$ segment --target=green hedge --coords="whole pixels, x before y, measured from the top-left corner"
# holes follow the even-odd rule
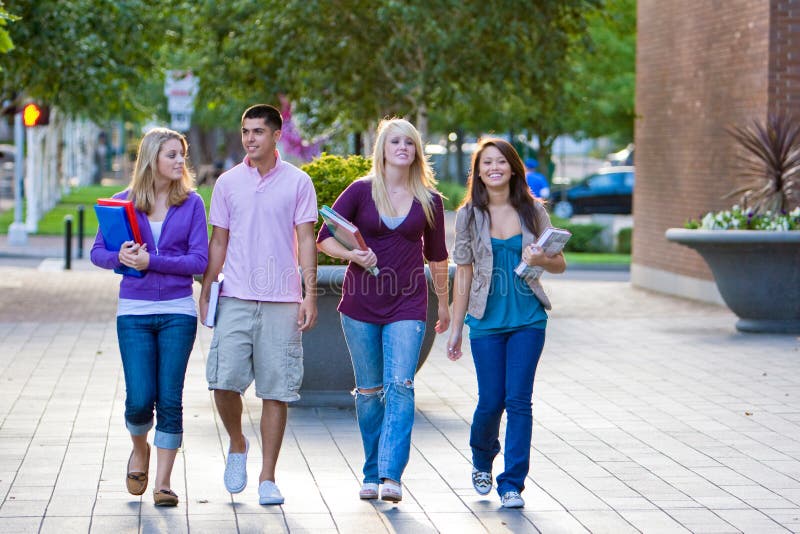
[[[623,228],[618,232],[617,245],[617,252],[621,254],[631,254],[632,248],[632,228]]]
[[[331,206],[341,193],[355,180],[368,174],[371,168],[371,161],[359,155],[352,155],[347,158],[324,153],[322,155],[301,167],[311,178],[316,191],[318,207],[325,205]],[[334,259],[324,254],[318,253],[318,264],[345,264],[346,262]],[[315,231],[317,234],[322,223],[321,217],[315,226]]]
[[[571,223],[568,219],[563,219],[551,214],[551,221],[554,227],[563,228],[571,232],[572,236],[566,245],[564,250],[567,252],[603,252],[602,246],[599,242],[599,237],[604,228],[604,225],[594,224],[579,224]]]
[[[458,207],[466,194],[466,189],[463,185],[454,182],[440,181],[437,185],[437,189],[441,192],[444,197],[444,206],[446,210],[455,211]]]

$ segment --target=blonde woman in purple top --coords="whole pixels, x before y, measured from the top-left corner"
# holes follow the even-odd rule
[[[154,503],[158,506],[177,506],[180,497],[171,489],[171,475],[177,452],[182,443],[183,429],[182,396],[187,365],[196,336],[197,313],[192,293],[193,275],[204,272],[208,261],[206,218],[203,200],[193,189],[194,179],[186,164],[188,145],[183,134],[164,128],[153,128],[141,140],[130,186],[113,197],[132,200],[143,243],[125,242],[119,251],[107,249],[102,233],[98,231],[91,253],[91,262],[103,269],[116,269],[123,265],[144,272],[142,277],[124,275],[121,280],[117,312],[117,333],[125,380],[126,393],[124,418],[133,446],[126,469],[126,488],[132,495],[141,496],[146,490],[149,479],[150,447],[146,438],[155,421],[154,445],[157,450],[157,470],[153,486]]]
[[[442,198],[436,190],[433,173],[423,153],[421,137],[412,124],[404,119],[383,120],[378,128],[370,175],[355,181],[337,198],[333,208],[359,228],[369,248],[365,251],[349,251],[335,240],[324,226],[317,239],[318,249],[331,256],[349,261],[339,307],[345,337],[350,353],[355,375],[355,404],[365,455],[363,484],[359,494],[361,499],[378,499],[379,484],[384,484],[379,495],[384,500],[395,502],[402,500],[401,477],[409,458],[411,432],[414,416],[414,378],[425,328],[428,291],[423,262],[428,261],[438,302],[437,334],[449,327],[447,276],[448,270]],[[379,274],[375,277],[366,269],[379,267]]]

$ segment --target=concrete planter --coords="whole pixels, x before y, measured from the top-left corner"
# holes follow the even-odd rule
[[[352,366],[342,330],[339,313],[336,308],[341,297],[341,292],[346,266],[321,265],[318,269],[318,287],[321,293],[318,302],[318,323],[313,329],[303,335],[304,361],[304,377],[299,404],[305,406],[352,406],[353,401],[350,392],[355,386]],[[433,327],[438,319],[435,294],[433,290],[429,270],[425,267],[429,290],[426,329],[420,354],[418,369],[424,364],[432,347],[436,334]],[[454,266],[450,266],[450,277],[451,283],[455,271]]]
[[[735,328],[744,332],[789,333],[800,334],[800,231],[712,230],[695,230],[672,228],[666,231],[666,239],[694,249],[702,256],[711,269],[720,293],[726,304],[739,318]]]

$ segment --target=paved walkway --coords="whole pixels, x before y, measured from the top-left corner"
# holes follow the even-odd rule
[[[477,398],[472,358],[453,363],[444,358],[442,335],[416,382],[417,409],[411,458],[404,478],[405,498],[398,506],[357,500],[362,449],[353,410],[292,407],[277,477],[287,503],[281,507],[262,507],[257,504],[260,438],[258,432],[259,403],[250,390],[246,397],[246,433],[253,447],[248,466],[251,483],[242,494],[230,496],[221,483],[227,443],[204,380],[204,362],[211,336],[203,327],[190,361],[185,394],[185,446],[179,453],[172,482],[182,501],[176,509],[155,509],[149,492],[140,500],[124,492],[124,473],[131,445],[123,424],[124,388],[113,319],[118,277],[79,262],[72,273],[0,266],[0,533],[137,532],[493,532],[707,532],[800,532],[800,344],[794,336],[740,335],[728,310],[632,289],[627,283],[547,280],[555,307],[535,385],[532,466],[524,495],[528,506],[522,511],[501,510],[496,495],[481,498],[471,489],[468,441],[469,424]]]

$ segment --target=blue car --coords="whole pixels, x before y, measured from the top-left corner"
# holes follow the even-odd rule
[[[553,212],[557,217],[568,218],[574,215],[585,214],[631,214],[634,182],[634,167],[616,166],[602,169],[580,181],[577,185],[571,186],[565,191],[556,192],[553,199],[554,205]]]

